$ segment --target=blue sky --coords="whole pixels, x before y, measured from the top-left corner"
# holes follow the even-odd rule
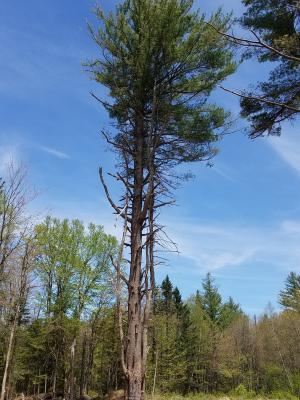
[[[41,193],[31,206],[32,210],[39,215],[49,213],[59,217],[77,218],[102,224],[109,233],[118,234],[113,215],[105,200],[99,183],[97,169],[101,164],[107,172],[113,170],[114,164],[113,154],[108,151],[99,133],[103,127],[109,128],[109,120],[106,114],[88,93],[92,90],[100,94],[102,89],[92,82],[81,66],[81,62],[96,56],[98,49],[87,34],[86,19],[93,21],[92,10],[95,1],[54,0],[47,2],[37,0],[17,1],[3,0],[0,5],[0,170],[3,174],[5,164],[10,157],[25,162],[29,169],[30,180]],[[232,295],[250,315],[261,313],[269,301],[276,307],[277,296],[289,271],[300,271],[300,141],[298,137],[299,124],[284,125],[282,137],[250,141],[242,132],[225,137],[220,144],[220,152],[211,169],[200,163],[191,168],[196,177],[176,192],[177,206],[164,211],[162,218],[172,238],[178,243],[180,255],[167,255],[168,262],[158,270],[158,280],[167,274],[186,297],[201,287],[201,281],[208,271],[212,272],[224,298]],[[251,61],[241,66],[236,74],[225,83],[228,88],[241,89],[267,76],[267,67]],[[239,114],[238,101],[235,97],[217,90],[213,100],[232,111],[234,118]],[[208,14],[223,3],[218,0],[195,1]],[[237,15],[243,11],[239,0],[226,0],[225,10],[234,10]],[[105,0],[99,3],[106,10],[111,10],[116,2]],[[238,120],[235,127],[241,129],[247,125],[245,121]]]

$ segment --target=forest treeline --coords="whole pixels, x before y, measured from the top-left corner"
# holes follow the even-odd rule
[[[78,220],[61,220],[50,217],[36,224],[25,212],[28,191],[24,182],[24,174],[21,168],[11,168],[9,179],[1,185],[2,210],[1,214],[0,347],[0,376],[6,388],[5,398],[11,399],[18,393],[33,395],[48,393],[55,397],[102,396],[112,390],[125,387],[120,361],[120,346],[117,308],[115,299],[116,277],[111,262],[113,256],[118,250],[117,240],[104,232],[103,227],[92,224],[86,226]],[[173,286],[168,276],[154,290],[153,308],[148,343],[147,388],[148,393],[173,392],[185,394],[193,392],[212,393],[216,392],[259,393],[290,392],[300,395],[300,348],[299,344],[300,318],[300,276],[291,272],[279,297],[283,312],[273,313],[271,309],[258,318],[249,318],[232,298],[223,300],[212,276],[208,274],[199,285],[199,290],[184,301],[178,288]],[[125,299],[122,307],[126,307]]]

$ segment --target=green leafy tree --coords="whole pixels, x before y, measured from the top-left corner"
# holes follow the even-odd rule
[[[104,233],[103,227],[90,224],[86,230],[84,226],[79,220],[68,221],[47,217],[44,222],[36,227],[36,235],[39,248],[36,263],[37,276],[42,286],[39,299],[42,306],[42,311],[48,326],[48,334],[46,340],[46,359],[45,363],[47,370],[42,372],[49,377],[48,383],[54,393],[63,392],[68,399],[72,400],[76,396],[75,373],[75,366],[78,335],[80,331],[81,321],[87,318],[98,306],[102,295],[111,296],[110,290],[109,277],[111,265],[111,259],[117,250],[117,243],[115,238]]]
[[[86,369],[90,369],[90,373],[86,374],[86,388],[82,391],[85,395],[91,389],[103,396],[113,390],[124,385],[123,377],[119,354],[120,350],[120,343],[117,328],[117,308],[108,304],[106,307],[102,307],[100,312],[96,317],[96,313],[93,319],[87,327],[87,332],[86,341],[87,347],[86,352]],[[83,364],[80,362],[80,370]]]
[[[68,221],[47,217],[45,222],[36,227],[36,233],[40,252],[37,257],[37,271],[39,278],[43,284],[43,300],[43,310],[46,316],[57,316],[61,314],[80,318],[83,312],[86,312],[97,304],[99,293],[107,284],[108,273],[111,266],[110,257],[116,253],[117,243],[115,238],[104,233],[103,227],[90,224],[86,230],[83,224],[78,220]]]

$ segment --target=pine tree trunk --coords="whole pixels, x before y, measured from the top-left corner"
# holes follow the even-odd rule
[[[141,217],[143,202],[143,163],[144,149],[143,126],[143,121],[140,117],[137,119],[136,130],[135,155],[134,166],[134,190],[132,204],[131,241],[131,248],[130,271],[128,290],[128,328],[126,354],[126,361],[128,373],[127,380],[127,394],[129,400],[138,400],[142,399],[143,368],[142,363],[143,358],[142,351],[142,327],[141,292],[142,249],[142,234],[144,221]]]

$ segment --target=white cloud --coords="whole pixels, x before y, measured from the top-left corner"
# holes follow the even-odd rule
[[[294,131],[283,132],[282,137],[270,137],[269,142],[271,146],[275,151],[282,159],[285,162],[298,173],[300,174],[300,147],[299,132]]]
[[[69,155],[65,153],[49,147],[43,146],[39,146],[40,150],[41,150],[58,158],[65,159],[70,159],[70,157]]]
[[[294,268],[300,267],[300,251],[299,247],[300,233],[300,221],[283,221],[275,225],[270,226],[250,225],[241,225],[237,223],[220,223],[204,224],[200,221],[193,219],[176,219],[176,221],[171,219],[167,224],[170,235],[177,244],[182,257],[191,260],[199,269],[203,271],[243,265],[250,262],[263,264],[276,265],[288,270]]]

